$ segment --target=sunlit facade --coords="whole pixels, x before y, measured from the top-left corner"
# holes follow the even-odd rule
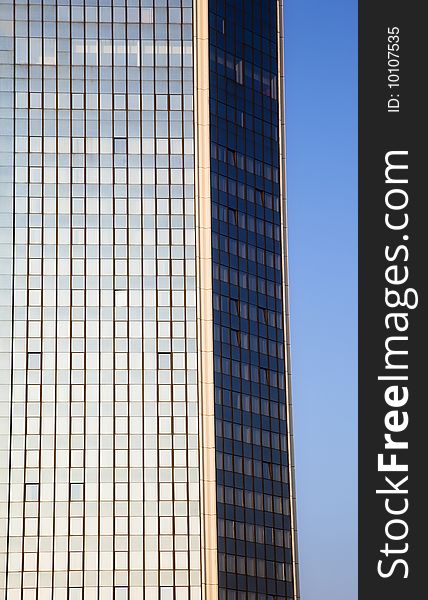
[[[281,5],[275,1],[201,0],[0,0],[0,600],[273,600],[298,598],[289,381],[281,54]]]

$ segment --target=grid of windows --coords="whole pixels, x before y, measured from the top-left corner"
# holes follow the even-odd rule
[[[196,317],[193,108],[192,0],[0,0],[2,42],[0,48],[1,118],[1,207],[2,291],[1,333],[6,341],[12,331],[13,365],[8,351],[1,367],[2,409],[0,501],[0,598],[15,600],[196,600],[200,598],[200,536]]]
[[[219,600],[274,600],[293,597],[292,565],[288,473],[282,274],[281,217],[279,174],[279,132],[277,10],[277,0],[209,0],[211,163],[214,339],[216,424]]]

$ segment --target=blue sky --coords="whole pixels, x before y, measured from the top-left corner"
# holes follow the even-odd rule
[[[285,8],[286,67],[287,169],[293,387],[300,568],[302,600],[356,600],[357,596],[357,0],[287,0]]]

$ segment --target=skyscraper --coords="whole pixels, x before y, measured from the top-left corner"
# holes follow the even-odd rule
[[[287,287],[282,44],[282,4],[271,0],[0,0],[0,195],[0,422],[0,599],[11,600],[271,600],[298,598],[292,446]]]

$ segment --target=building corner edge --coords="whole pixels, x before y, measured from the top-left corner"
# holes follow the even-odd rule
[[[293,573],[293,600],[300,600],[300,591],[297,528],[296,501],[295,466],[294,455],[293,418],[292,390],[291,381],[292,376],[291,361],[289,291],[288,242],[286,175],[286,146],[285,123],[285,86],[284,23],[284,0],[278,0],[278,14],[277,18],[278,28],[278,59],[279,69],[278,86],[280,174],[281,218],[281,231],[282,253],[284,329],[285,335],[285,354],[286,368],[285,379],[287,427],[287,440],[288,460],[290,503],[292,567]]]
[[[209,47],[208,0],[194,0],[193,10],[194,20],[194,92],[195,104],[194,108],[195,120],[195,178],[197,277],[197,316],[198,372],[200,443],[201,481],[200,487],[201,499],[202,588],[202,600],[218,600],[217,516],[216,493],[215,435],[214,396],[213,316],[211,210],[209,95]]]

